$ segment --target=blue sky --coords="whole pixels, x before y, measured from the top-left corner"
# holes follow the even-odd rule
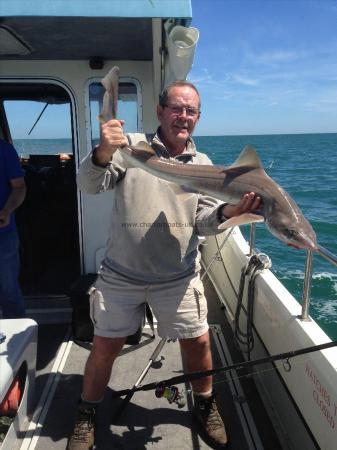
[[[192,0],[193,16],[192,26],[199,28],[200,34],[194,65],[189,77],[199,87],[202,98],[202,117],[196,134],[205,135],[288,133],[337,132],[337,1],[322,0],[318,1],[248,0],[243,1],[219,0]]]

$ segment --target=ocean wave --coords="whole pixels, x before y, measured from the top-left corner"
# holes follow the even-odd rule
[[[303,271],[298,269],[293,269],[295,270],[279,270],[275,271],[275,274],[279,280],[291,280],[296,279],[303,280],[304,278],[304,273]]]
[[[322,322],[326,324],[336,324],[337,312],[337,299],[335,300],[326,301],[322,300],[315,300],[315,302],[312,302],[310,306],[311,310],[311,315],[314,316],[317,321],[321,323]]]
[[[319,273],[313,274],[312,278],[314,279],[321,280],[327,279],[331,281],[336,281],[337,283],[337,273],[323,272],[321,273]]]
[[[294,270],[278,271],[274,274],[280,279],[299,279],[303,280],[304,278],[304,272],[298,269]],[[323,281],[326,280],[333,281],[337,282],[337,273],[325,272],[319,272],[312,275],[312,279],[317,280]]]
[[[319,272],[313,275],[311,283],[310,298],[311,303],[310,312],[313,317],[319,321],[319,319],[328,321],[330,324],[331,320],[336,321],[337,316],[337,312],[334,305],[337,304],[337,274],[329,272]],[[280,273],[276,275],[281,282],[296,299],[300,303],[302,302],[304,282],[304,276],[303,272],[299,270],[289,271],[286,273]]]

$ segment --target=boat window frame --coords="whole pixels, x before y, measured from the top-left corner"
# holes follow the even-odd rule
[[[62,88],[66,91],[68,95],[70,100],[70,104],[71,136],[73,143],[73,154],[75,163],[77,169],[80,161],[79,146],[79,137],[78,116],[76,100],[76,96],[71,86],[62,80],[57,78],[51,77],[7,77],[0,77],[0,83],[21,84],[19,83],[32,84],[53,84],[58,86]]]
[[[30,84],[54,84],[64,89],[69,97],[70,101],[70,114],[71,132],[73,155],[76,171],[78,170],[79,164],[81,159],[79,143],[80,139],[79,135],[80,131],[79,123],[78,110],[75,92],[69,84],[60,78],[47,76],[40,77],[28,76],[13,77],[5,76],[0,78],[0,83],[5,83],[18,84],[23,83]],[[83,234],[83,225],[82,208],[83,208],[81,196],[77,188],[77,205],[78,227],[80,270],[82,274],[84,270],[84,257]]]
[[[90,98],[90,85],[93,83],[100,83],[104,76],[103,74],[101,77],[96,77],[90,78],[86,81],[85,86],[85,120],[88,125],[86,128],[87,154],[92,151],[92,126],[91,121]],[[128,83],[136,85],[137,109],[137,129],[133,132],[139,133],[143,133],[143,99],[142,86],[140,82],[137,78],[131,77],[119,77],[119,83]]]

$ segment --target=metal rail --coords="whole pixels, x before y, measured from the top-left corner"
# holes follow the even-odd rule
[[[252,223],[250,227],[250,239],[249,243],[250,251],[249,256],[253,256],[252,255],[254,251],[255,246],[256,230],[256,223]]]
[[[313,255],[313,251],[308,251],[306,261],[304,272],[304,279],[302,295],[302,309],[301,320],[307,321],[310,320],[309,317],[310,297],[312,278]],[[328,261],[333,265],[337,267],[337,256],[322,246],[318,245],[317,253]],[[249,243],[250,249],[250,255],[252,255],[255,244],[255,224],[252,224],[250,230],[250,239]]]
[[[337,266],[337,256],[332,253],[328,250],[321,246],[318,246],[318,254],[320,254],[323,258],[327,259],[330,263],[336,266]]]
[[[302,309],[301,320],[307,321],[310,320],[309,317],[310,295],[311,290],[312,272],[312,266],[313,256],[312,251],[308,250],[307,255],[305,267],[304,280],[302,296]]]
[[[304,275],[304,279],[302,299],[302,309],[301,320],[305,321],[309,320],[310,294],[312,278],[312,265],[313,255],[312,251],[308,251],[307,256]],[[321,246],[318,246],[317,253],[324,258],[337,267],[337,256],[332,253],[328,250]]]

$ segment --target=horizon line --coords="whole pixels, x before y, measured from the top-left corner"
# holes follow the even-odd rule
[[[191,136],[193,137],[228,137],[251,136],[267,136],[290,135],[302,135],[325,134],[337,134],[337,130],[333,132],[293,132],[271,133],[258,133],[236,134],[197,134]],[[18,140],[32,140],[47,139],[51,140],[64,139],[72,140],[72,137],[20,137],[16,138],[12,138],[13,141]]]

